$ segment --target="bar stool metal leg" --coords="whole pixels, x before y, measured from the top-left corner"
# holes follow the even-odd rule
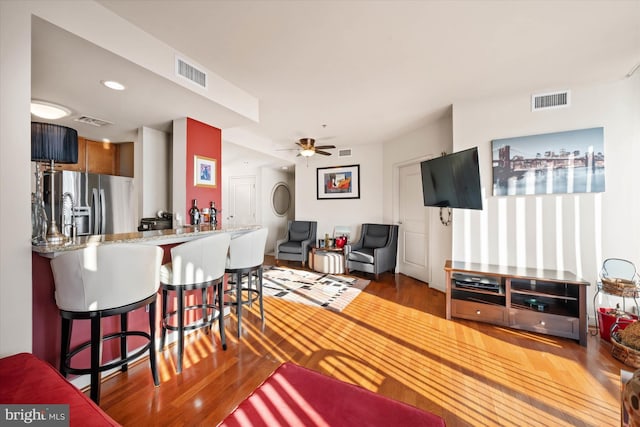
[[[149,352],[150,367],[152,372],[152,375],[155,386],[159,386],[160,383],[157,368],[155,339],[156,335],[156,299],[147,306],[148,311],[150,335]]]
[[[184,338],[184,289],[177,290],[177,304],[178,338],[177,336],[178,342],[177,369],[177,373],[181,373],[183,364]]]
[[[91,354],[91,362],[90,384],[91,384],[90,397],[98,406],[99,404],[101,383],[100,378],[101,378],[100,365],[100,360],[102,352],[102,333],[101,316],[97,314],[91,317],[91,343],[92,343],[90,352]]]
[[[168,292],[165,288],[162,291],[162,327],[161,336],[160,349],[164,349],[165,345],[166,336],[167,328],[164,327],[164,322],[166,318],[167,314],[168,300],[167,302],[168,296]]]
[[[258,290],[259,299],[259,303],[261,319],[264,323],[264,316],[263,295],[263,268],[261,265],[258,269],[258,280],[256,286]]]
[[[122,334],[120,337],[120,348],[121,360],[126,360],[128,351],[127,348],[127,342],[126,335]],[[122,313],[120,316],[120,320],[121,332],[126,332],[128,329],[128,320],[127,313]],[[121,369],[122,372],[126,372],[128,369],[128,364],[123,362]]]
[[[224,297],[223,286],[224,286],[221,280],[220,283],[216,286],[217,290],[218,303],[219,315],[218,314],[219,331],[223,350],[227,349],[225,328],[224,317]]]
[[[66,365],[67,367],[66,357],[69,352],[70,348],[70,341],[72,330],[72,320],[62,317],[61,336],[60,370],[61,374],[66,378],[68,374]]]

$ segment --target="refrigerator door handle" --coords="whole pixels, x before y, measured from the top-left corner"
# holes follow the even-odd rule
[[[100,191],[100,232],[97,234],[105,234],[106,218],[106,203],[105,190],[101,188]]]
[[[91,212],[91,216],[92,216],[94,220],[92,226],[91,234],[99,234],[100,222],[101,214],[100,216],[98,210],[99,208],[98,191],[95,187],[92,190]]]

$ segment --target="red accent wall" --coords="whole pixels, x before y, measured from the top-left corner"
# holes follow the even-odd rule
[[[189,220],[189,210],[192,204],[192,199],[197,199],[199,208],[208,207],[211,200],[214,201],[218,210],[221,211],[221,147],[222,143],[221,136],[221,130],[193,119],[187,117],[187,134],[186,139],[187,143],[186,151],[187,155],[186,162],[186,210],[184,214],[186,224]],[[194,183],[194,155],[206,157],[216,160],[215,177],[216,186],[214,188],[208,187],[196,187]],[[222,216],[218,215],[218,224],[221,225]]]

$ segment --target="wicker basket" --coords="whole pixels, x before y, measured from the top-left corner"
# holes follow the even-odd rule
[[[640,351],[630,347],[622,343],[617,325],[618,324],[614,324],[611,330],[612,356],[627,365],[640,370]]]
[[[606,278],[604,277],[601,279],[602,283],[602,291],[608,294],[614,295],[622,297],[638,297],[638,287],[636,282],[629,280],[617,278]]]

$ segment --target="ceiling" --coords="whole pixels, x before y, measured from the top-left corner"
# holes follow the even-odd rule
[[[114,122],[99,130],[77,127],[81,135],[96,138],[104,132],[114,141],[131,139],[140,125],[167,131],[173,117],[215,117],[223,131],[228,128],[242,129],[246,145],[292,162],[296,151],[279,151],[303,137],[322,138],[342,149],[361,144],[383,143],[418,128],[448,112],[451,105],[463,101],[563,89],[622,79],[640,60],[640,1],[338,1],[210,1],[98,0],[102,5],[260,100],[260,123],[251,122],[127,61],[40,20],[35,19],[33,53],[33,97],[64,104],[78,113]],[[128,90],[115,93],[97,84],[109,71],[125,80]],[[266,164],[275,158],[256,154]],[[72,67],[61,60],[73,56]],[[240,156],[246,163],[249,154],[245,151]]]

